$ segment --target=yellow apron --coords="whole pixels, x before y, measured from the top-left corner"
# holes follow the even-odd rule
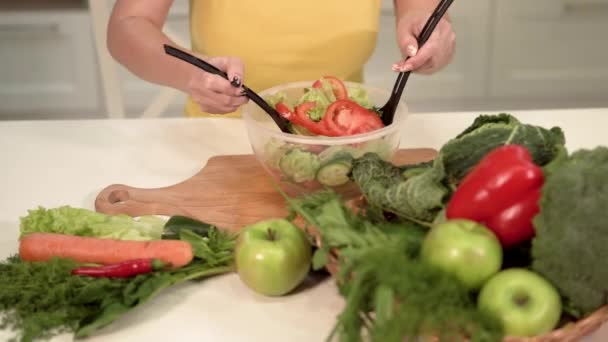
[[[244,62],[244,83],[257,92],[283,83],[316,79],[324,75],[333,75],[345,80],[361,82],[363,78],[363,67],[375,49],[381,0],[190,0],[190,26],[192,50],[210,56],[237,56]],[[186,115],[192,117],[213,115],[201,111],[199,106],[189,98],[186,105]],[[239,111],[221,116],[240,117]]]

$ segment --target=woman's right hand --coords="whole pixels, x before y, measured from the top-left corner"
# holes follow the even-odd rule
[[[188,83],[188,90],[193,101],[199,105],[202,111],[213,114],[223,114],[235,112],[240,106],[248,102],[248,98],[244,95],[244,91],[242,87],[243,81],[243,63],[239,58],[222,56],[216,57],[204,58],[208,62],[226,73],[231,82],[220,76],[198,69],[192,75]]]

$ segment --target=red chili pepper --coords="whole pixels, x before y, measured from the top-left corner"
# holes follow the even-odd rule
[[[126,278],[141,274],[149,273],[156,270],[159,270],[165,267],[165,263],[157,259],[137,259],[114,264],[96,267],[80,267],[72,270],[72,275],[84,275],[94,277],[109,277]]]
[[[462,180],[448,204],[446,211],[447,219],[460,218],[469,219],[483,224],[494,232],[504,247],[509,247],[521,242],[531,239],[534,235],[533,218],[540,210],[538,204],[544,179],[542,169],[534,163],[529,151],[525,147],[518,145],[506,145],[495,149],[486,155]]]

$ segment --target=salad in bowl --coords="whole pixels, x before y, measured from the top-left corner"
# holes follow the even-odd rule
[[[285,90],[277,92],[266,98],[267,102],[272,106],[284,117],[290,121],[293,133],[307,135],[318,135],[336,137],[360,134],[376,130],[384,127],[379,110],[370,101],[367,93],[362,86],[347,87],[344,82],[333,76],[328,76],[313,82],[312,86],[303,88],[304,93],[296,100],[290,99]]]
[[[259,94],[284,117],[289,121],[290,133],[282,133],[268,115],[254,103],[249,103],[244,106],[243,113],[247,128],[249,139],[255,155],[265,169],[288,195],[312,191],[329,186],[338,192],[352,191],[355,187],[349,178],[353,160],[369,152],[378,154],[382,159],[390,160],[400,144],[400,131],[407,113],[406,103],[400,102],[392,124],[385,126],[380,118],[382,114],[379,109],[390,97],[390,91],[358,83],[346,82],[332,76],[327,76],[318,80],[290,83],[264,90]]]

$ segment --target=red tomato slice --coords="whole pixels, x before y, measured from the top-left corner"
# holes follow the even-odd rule
[[[291,121],[295,115],[291,109],[285,104],[285,103],[281,102],[275,105],[275,110],[282,116],[287,119]]]
[[[336,77],[332,76],[325,76],[322,78],[328,81],[329,81],[332,86],[334,95],[335,95],[336,99],[347,99],[348,97],[347,90],[344,84],[341,80]],[[322,84],[321,85],[321,80],[318,80],[313,83],[312,87],[315,88],[321,88]]]
[[[328,107],[322,121],[326,129],[334,136],[344,136],[364,133],[376,130],[385,126],[378,116],[355,102],[350,100],[337,100]]]
[[[306,133],[310,132],[312,133],[319,134],[310,130],[311,122],[314,124],[314,121],[310,120],[311,119],[306,120],[306,118],[298,115],[297,112],[292,111],[285,103],[280,102],[275,105],[275,110],[283,117],[290,121],[295,128],[300,127],[304,129]],[[313,104],[314,106],[314,101]],[[308,135],[310,134],[305,134]]]
[[[307,101],[309,102],[304,102],[297,106],[296,106],[295,110],[299,120],[306,121],[310,121],[314,123],[315,123],[309,116],[307,113],[317,105],[314,101]]]
[[[296,107],[296,111],[295,116],[293,122],[305,128],[311,132],[316,134],[323,135],[329,135],[324,125],[320,122],[316,122],[311,119],[307,113],[316,106],[315,102],[310,101],[302,103]]]

